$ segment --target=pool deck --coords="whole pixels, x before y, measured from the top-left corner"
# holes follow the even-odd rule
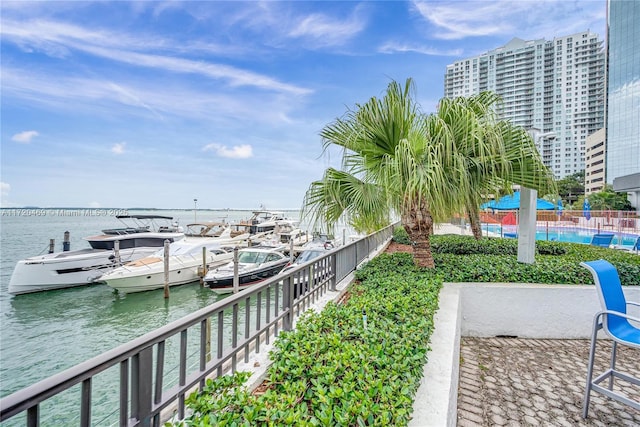
[[[482,426],[640,426],[640,412],[597,393],[592,392],[588,418],[583,420],[582,413],[589,346],[589,340],[494,338],[477,338],[463,337],[461,341],[460,368],[457,408],[457,427]],[[640,350],[618,345],[618,369],[637,375],[640,371]],[[601,339],[597,348],[594,372],[598,375],[607,367],[611,343]],[[614,390],[623,391],[634,400],[640,400],[640,387],[616,380]]]
[[[442,425],[456,425],[462,427],[483,426],[640,426],[640,412],[597,393],[592,393],[588,419],[583,419],[582,414],[589,346],[589,340],[577,339],[478,338],[462,336],[460,340],[460,353],[458,359],[449,353],[436,355],[431,353],[429,362],[435,362],[428,378],[423,378],[414,405],[412,427],[438,427]],[[618,346],[618,368],[631,374],[639,375],[640,371],[640,350]],[[456,402],[455,411],[448,420],[443,411],[443,402],[421,401],[423,387],[439,389],[436,399],[447,400],[447,394],[453,393],[452,400]],[[608,365],[610,341],[598,340],[594,375],[599,375]],[[628,397],[640,401],[640,388],[618,380],[614,389],[623,391]],[[443,224],[436,227],[436,234],[471,234],[468,229],[457,226]],[[444,366],[449,364],[459,362],[456,382],[448,386],[447,381],[456,377]],[[440,324],[448,332],[454,326],[446,320]]]

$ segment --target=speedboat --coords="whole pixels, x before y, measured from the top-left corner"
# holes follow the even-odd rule
[[[309,232],[302,230],[299,226],[299,222],[295,220],[277,220],[274,232],[278,238],[280,244],[289,245],[293,244],[294,247],[300,247],[309,242],[312,241],[313,237]]]
[[[102,234],[83,238],[89,242],[90,248],[71,251],[66,241],[62,252],[54,252],[51,248],[49,253],[31,257],[18,261],[12,274],[8,288],[8,292],[15,295],[41,291],[74,287],[94,283],[102,274],[124,263],[133,261],[152,254],[164,245],[165,240],[173,242],[184,238],[184,233],[172,217],[153,215],[128,215],[115,217],[123,223],[125,227],[102,230]],[[170,225],[158,225],[164,222]]]
[[[293,263],[287,264],[279,274],[283,275],[291,272],[299,267],[325,255],[335,248],[329,240],[323,242],[310,242],[304,246],[304,250],[297,256]],[[325,278],[328,272],[329,266],[325,264],[320,266],[314,270],[311,268],[305,268],[301,271],[294,273],[292,278],[294,285],[294,297],[297,297],[299,293],[304,293],[308,290],[310,272],[313,271],[314,283]]]
[[[239,289],[241,290],[256,284],[270,277],[277,275],[290,261],[289,257],[285,255],[283,251],[284,247],[262,246],[255,246],[238,250],[237,268]],[[220,294],[231,293],[234,289],[234,268],[235,262],[233,261],[225,265],[209,271],[204,278],[204,283],[213,291]]]
[[[281,211],[257,210],[252,212],[252,217],[246,221],[241,222],[239,223],[250,227],[250,233],[254,234],[274,231],[277,225],[277,221],[288,220]]]
[[[175,286],[198,281],[201,276],[203,264],[209,269],[215,268],[227,263],[233,259],[233,247],[221,247],[217,239],[201,239],[201,241],[186,240],[184,241],[177,241],[169,245],[168,274],[168,286]],[[127,263],[101,276],[98,280],[115,289],[120,293],[132,293],[164,288],[165,281],[165,252],[164,248],[150,256]]]
[[[311,244],[305,246],[303,251],[297,256],[293,263],[286,266],[280,273],[283,274],[288,272],[298,267],[303,264],[307,263],[326,254],[334,248],[333,244],[330,242],[325,242],[321,243],[317,243]]]
[[[257,236],[251,240],[259,242],[259,244],[271,246],[285,246],[285,252],[291,250],[292,245],[294,253],[299,253],[303,245],[313,240],[313,236],[311,234],[299,228],[299,222],[296,220],[275,220],[275,227],[272,231],[262,232],[263,236],[259,238]]]
[[[169,287],[198,281],[202,274],[201,269],[205,264],[207,270],[218,267],[229,262],[233,259],[233,247],[238,246],[246,246],[250,235],[247,228],[239,227],[223,222],[210,221],[187,224],[184,238],[169,245],[169,264],[168,268],[169,280]],[[131,293],[163,288],[165,280],[164,267],[164,248],[149,256],[127,263],[104,274],[98,280],[123,293]]]

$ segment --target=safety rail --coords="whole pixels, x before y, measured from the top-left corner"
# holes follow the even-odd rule
[[[236,370],[239,358],[249,361],[250,353],[260,354],[261,344],[268,344],[283,330],[291,330],[295,319],[327,292],[336,290],[336,286],[350,274],[377,249],[390,240],[395,224],[375,233],[339,247],[292,270],[232,295],[107,352],[0,399],[0,422],[4,422],[19,414],[24,415],[26,426],[38,426],[46,415],[46,402],[79,385],[79,401],[68,403],[75,424],[88,427],[98,419],[100,425],[141,426],[158,426],[171,417],[185,418],[185,398],[193,391],[203,387],[207,378],[214,378]],[[116,385],[108,389],[94,386],[94,378],[112,368],[119,371],[114,377]],[[94,413],[96,395],[100,397],[100,407],[110,406],[112,420],[108,421]],[[57,424],[69,424],[69,420],[57,420]]]

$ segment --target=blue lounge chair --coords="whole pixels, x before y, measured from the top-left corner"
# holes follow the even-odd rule
[[[599,233],[593,235],[590,245],[608,248],[611,244],[612,240],[614,236],[613,234],[605,233]]]
[[[619,402],[640,410],[640,402],[631,399],[621,392],[613,390],[614,378],[640,386],[640,379],[629,374],[615,369],[617,344],[640,349],[640,329],[633,325],[630,321],[640,322],[640,319],[627,315],[627,305],[640,306],[640,303],[626,301],[617,270],[612,264],[604,260],[582,262],[580,265],[586,268],[592,273],[602,309],[595,315],[594,319],[587,373],[586,387],[583,410],[583,418],[587,418],[591,390],[603,394]],[[601,328],[612,341],[611,355],[609,368],[597,378],[593,379],[594,358],[598,332]],[[608,386],[602,386],[598,384],[608,378]]]

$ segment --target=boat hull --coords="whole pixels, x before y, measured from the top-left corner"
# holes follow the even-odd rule
[[[125,265],[102,276],[99,280],[120,293],[134,293],[164,288],[165,279],[164,270],[164,259],[148,258],[154,262],[145,264],[145,259],[139,260],[134,264],[141,264],[135,267]],[[192,257],[172,257],[169,262],[169,286],[176,286],[199,281],[199,269],[202,265],[202,261]],[[214,268],[227,263],[233,258],[233,253],[207,257],[207,268]]]
[[[239,289],[241,290],[261,282],[270,277],[276,276],[289,263],[285,260],[283,263],[260,269],[248,271],[238,275],[239,285]],[[232,293],[234,289],[233,286],[233,274],[221,274],[206,278],[205,279],[205,283],[214,293],[223,294]]]
[[[62,252],[27,258],[18,262],[15,267],[7,290],[11,294],[16,295],[42,291],[68,288],[92,284],[103,274],[119,265],[114,256],[114,251],[104,250],[85,249],[85,250]],[[120,250],[120,262],[128,262],[148,256],[157,251],[157,248],[147,247]]]

